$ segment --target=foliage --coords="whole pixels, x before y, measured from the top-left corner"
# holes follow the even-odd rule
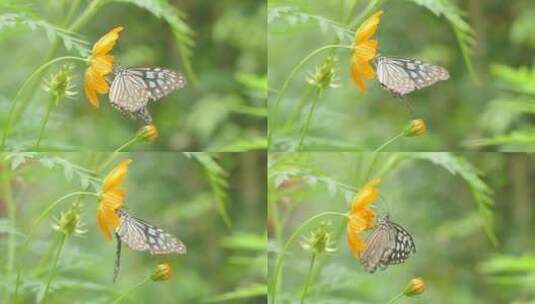
[[[129,140],[141,126],[139,122],[129,120],[116,111],[105,101],[98,111],[90,107],[84,94],[83,85],[85,65],[81,62],[88,53],[94,42],[111,28],[120,25],[124,27],[117,45],[111,53],[119,64],[126,66],[162,66],[185,73],[188,84],[184,89],[165,97],[164,101],[148,105],[160,135],[158,141],[150,144],[137,142],[126,145],[123,149],[147,150],[228,151],[260,150],[266,147],[264,137],[266,116],[265,89],[267,85],[265,23],[265,8],[260,0],[244,3],[223,3],[216,5],[207,0],[181,3],[164,0],[109,0],[77,1],[47,1],[28,4],[24,2],[2,1],[0,8],[0,38],[5,46],[10,45],[21,51],[14,53],[7,47],[0,48],[0,54],[8,63],[0,73],[0,84],[4,89],[0,98],[0,124],[3,134],[9,132],[4,150],[25,151],[35,149],[36,133],[43,125],[44,135],[38,147],[40,151],[115,150]],[[50,67],[43,65],[54,61],[74,61],[76,68],[73,72],[76,85],[77,97],[54,108],[48,116],[49,108],[42,100],[48,95],[40,89]],[[18,62],[17,66],[9,67],[10,63]],[[76,52],[82,56],[75,60]],[[62,132],[66,127],[70,132]]]
[[[336,1],[306,2],[298,0],[270,0],[268,6],[270,92],[268,101],[270,114],[269,139],[270,149],[277,151],[296,151],[300,133],[307,121],[308,114],[313,113],[302,151],[373,151],[396,136],[410,120],[422,118],[428,127],[428,133],[418,138],[398,138],[387,146],[389,151],[456,151],[461,149],[519,151],[531,150],[533,139],[532,109],[530,105],[529,82],[531,60],[528,55],[533,47],[532,15],[535,10],[533,3],[526,1],[511,3],[492,3],[485,10],[479,2],[472,4],[449,0],[365,1]],[[447,67],[451,79],[414,93],[400,101],[382,89],[375,80],[369,81],[369,90],[361,95],[351,82],[349,73],[351,53],[342,46],[350,48],[354,31],[369,16],[377,10],[384,10],[376,37],[379,42],[379,52],[386,56],[420,59]],[[314,68],[324,63],[331,55],[338,59],[340,87],[323,90],[315,109],[312,89],[305,81]],[[483,25],[488,23],[501,24],[491,33]],[[300,41],[294,45],[286,41]],[[333,44],[341,47],[326,47]],[[489,70],[495,77],[489,77]],[[327,49],[316,53],[323,47]]]
[[[279,283],[277,301],[283,303],[297,301],[307,278],[309,253],[300,249],[297,242],[290,243],[287,252],[283,247],[288,241],[304,238],[321,225],[320,216],[333,222],[336,253],[321,258],[312,272],[313,283],[305,303],[384,303],[402,291],[410,279],[423,276],[427,288],[419,301],[437,303],[448,303],[453,295],[458,303],[498,303],[514,300],[533,300],[533,294],[525,289],[530,279],[527,258],[518,257],[518,271],[502,263],[492,268],[493,255],[533,251],[535,244],[526,239],[532,223],[524,222],[523,226],[513,224],[516,220],[510,217],[510,210],[530,205],[525,186],[533,172],[534,158],[526,154],[513,155],[493,153],[429,153],[425,152],[395,153],[275,153],[268,160],[268,207],[269,239],[270,291]],[[332,215],[337,212],[346,213],[353,194],[374,176],[381,179],[379,200],[371,206],[377,215],[388,213],[393,221],[408,229],[415,238],[417,253],[402,265],[391,266],[386,270],[371,274],[365,273],[348,248],[345,239],[345,221]],[[280,278],[276,278],[276,259],[286,259]],[[521,171],[514,173],[506,171],[508,166],[520,166]],[[466,273],[466,269],[473,269],[477,264],[481,273]],[[529,218],[535,210],[527,206],[525,218]],[[513,289],[504,286],[507,282],[517,282]],[[321,182],[309,183],[311,176]],[[481,275],[489,276],[490,280],[481,280]],[[490,292],[489,286],[498,287]],[[518,235],[511,239],[511,233]]]
[[[222,302],[229,299],[251,303],[265,303],[266,254],[265,249],[265,213],[261,207],[266,194],[262,163],[254,162],[252,167],[243,165],[241,154],[193,153],[185,157],[181,154],[166,153],[1,153],[0,180],[0,206],[7,208],[7,215],[2,212],[0,220],[1,252],[13,252],[14,261],[3,259],[0,282],[2,303],[11,303],[16,283],[16,272],[21,269],[21,282],[18,292],[18,302],[39,302],[66,303],[74,298],[87,303],[110,303],[131,289],[128,302],[149,302],[155,298],[162,302]],[[125,182],[126,197],[125,206],[133,214],[177,236],[187,245],[188,253],[183,256],[153,256],[145,252],[137,252],[123,246],[120,273],[114,285],[110,285],[115,255],[115,243],[103,240],[95,219],[102,177],[108,172],[98,169],[108,162],[113,165],[125,158],[132,159]],[[145,278],[149,278],[156,266],[163,262],[171,264],[173,275],[169,281],[154,283],[149,281],[135,288]],[[223,194],[216,191],[223,191],[225,198],[233,203],[227,207],[226,214],[233,227],[225,227],[213,198]],[[86,189],[87,185],[78,183],[76,176],[81,177],[87,174],[96,187],[90,196],[79,196],[76,191]],[[68,234],[58,233],[57,229],[74,228],[81,233],[81,226],[86,230],[83,238],[68,238]],[[256,190],[243,196],[243,179]],[[249,153],[252,159],[262,159],[262,153]],[[56,200],[67,193],[75,194],[62,201]],[[212,179],[216,179],[218,189],[213,188]],[[7,202],[14,199],[15,209]],[[78,203],[83,203],[84,208],[78,208]],[[24,254],[26,243],[29,250]]]

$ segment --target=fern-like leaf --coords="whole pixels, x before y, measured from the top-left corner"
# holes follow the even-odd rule
[[[408,0],[431,11],[431,12],[437,16],[444,16],[448,21],[452,27],[460,48],[466,66],[472,78],[477,81],[477,76],[476,76],[471,57],[473,53],[473,49],[475,44],[474,32],[471,27],[464,18],[465,13],[462,10],[449,0]]]
[[[226,225],[230,228],[232,225],[226,206],[227,202],[227,198],[228,182],[227,183],[228,174],[215,160],[209,153],[190,153],[184,153],[187,157],[195,159],[202,166],[211,186],[219,213]]]
[[[299,24],[306,23],[310,21],[315,22],[323,33],[334,32],[340,41],[351,41],[354,34],[342,25],[334,21],[322,16],[307,13],[294,6],[274,6],[269,8],[268,15],[268,24],[272,23],[278,20],[284,21],[293,26]]]
[[[194,32],[187,24],[185,21],[186,17],[185,13],[169,3],[167,0],[111,0],[114,2],[120,2],[133,4],[148,11],[156,17],[165,20],[169,25],[177,42],[177,45],[184,69],[191,83],[195,83],[196,79],[191,63],[192,51],[195,44],[193,38]]]
[[[89,43],[73,32],[67,30],[56,26],[36,17],[31,16],[25,13],[8,13],[0,15],[0,32],[6,28],[9,28],[19,26],[19,25],[26,26],[33,31],[40,29],[44,30],[49,41],[51,42],[58,38],[63,42],[65,48],[69,51],[73,49],[77,51],[82,56],[86,56],[90,53],[88,47]]]

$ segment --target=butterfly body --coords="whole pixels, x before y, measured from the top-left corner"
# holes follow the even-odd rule
[[[185,77],[180,73],[165,68],[155,67],[137,67],[125,68],[117,65],[114,69],[115,77],[111,84],[109,95],[111,105],[122,113],[134,119],[141,119],[147,124],[151,122],[152,118],[147,107],[148,102],[158,100],[175,90],[184,87],[186,83]]]
[[[370,236],[367,242],[367,248],[360,256],[360,261],[366,271],[372,273],[379,269],[384,270],[390,265],[399,264],[405,262],[409,256],[416,253],[416,248],[413,238],[409,232],[399,225],[390,221],[388,216],[379,217],[375,229]]]
[[[415,59],[409,59],[391,58],[378,55],[375,61],[377,75],[377,79],[386,90],[390,91],[394,95],[402,97],[415,91],[432,85],[439,81],[449,79],[449,72],[443,67]]]

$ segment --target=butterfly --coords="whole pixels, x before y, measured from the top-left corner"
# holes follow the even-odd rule
[[[114,76],[109,93],[109,97],[111,105],[122,113],[133,119],[142,119],[147,125],[151,122],[152,118],[147,106],[149,100],[155,101],[169,94],[174,90],[182,88],[186,85],[186,80],[183,74],[164,68],[157,67],[135,68],[126,68],[116,65],[114,68]]]
[[[445,68],[419,60],[411,59],[407,59],[391,58],[378,55],[375,60],[377,79],[385,89],[389,91],[393,94],[402,97],[415,91],[432,85],[441,80],[446,80],[450,77],[449,73]]]
[[[157,227],[142,220],[128,214],[124,208],[116,210],[120,220],[115,232],[117,241],[116,258],[113,280],[114,282],[119,272],[120,265],[121,245],[122,241],[131,249],[137,251],[148,251],[152,254],[160,255],[171,254],[186,254],[187,249],[183,242],[172,235]]]
[[[378,218],[375,230],[371,234],[367,242],[367,247],[364,252],[360,255],[360,261],[366,271],[372,273],[379,269],[386,269],[388,265],[399,264],[405,262],[411,254],[416,254],[416,248],[413,238],[409,232],[399,225],[390,221],[388,215]]]

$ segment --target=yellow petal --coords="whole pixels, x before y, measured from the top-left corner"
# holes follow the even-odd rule
[[[360,72],[362,76],[362,78],[369,80],[374,78],[375,76],[375,71],[372,67],[368,62],[363,62],[358,65],[360,69]]]
[[[92,69],[88,68],[85,73],[84,82],[84,91],[89,101],[95,108],[99,108],[99,99],[94,85],[92,79]]]
[[[111,73],[114,60],[114,57],[110,55],[101,55],[103,56],[94,57],[91,61],[91,66],[94,70],[97,73],[103,76],[107,75],[107,74]]]
[[[358,222],[355,217],[350,216],[346,229],[347,238],[348,246],[354,256],[357,256],[366,249],[366,244],[360,236],[360,232],[362,232],[361,228]]]
[[[352,64],[351,69],[351,77],[353,82],[361,92],[365,92],[367,89],[366,85],[358,68],[356,64]]]
[[[92,51],[92,55],[95,56],[99,56],[104,55],[113,49],[114,46],[119,36],[119,32],[123,31],[123,27],[119,26],[114,28],[100,38],[93,46]]]
[[[105,179],[103,183],[103,192],[106,192],[113,188],[120,186],[123,182],[127,172],[128,166],[131,162],[133,160],[127,159],[125,159],[120,162],[116,167],[109,172]]]
[[[354,56],[357,56],[357,59],[361,61],[369,61],[375,58],[377,53],[378,44],[378,40],[366,40],[361,43],[355,46],[354,51]]]
[[[369,181],[355,197],[352,203],[352,212],[357,209],[365,207],[376,201],[380,193],[377,187],[380,183],[380,179],[375,178]]]
[[[367,40],[372,36],[374,35],[377,29],[377,27],[380,21],[380,17],[383,13],[383,11],[378,11],[372,15],[366,20],[365,20],[357,30],[355,36],[355,40],[357,44],[363,42],[361,41]]]

